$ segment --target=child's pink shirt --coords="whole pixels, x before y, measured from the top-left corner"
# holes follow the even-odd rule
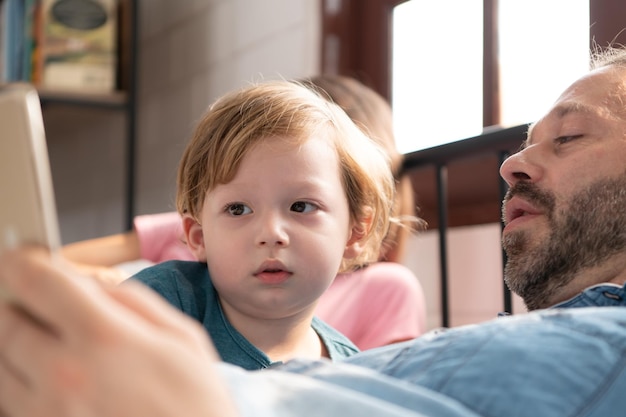
[[[196,260],[184,241],[184,237],[181,218],[177,212],[168,212],[164,213],[136,216],[134,220],[134,228],[137,234],[139,241],[141,258],[155,263],[159,263],[168,260]]]
[[[344,334],[362,350],[385,345],[393,342],[415,338],[426,330],[426,311],[423,290],[418,280],[411,270],[402,264],[391,262],[378,262],[354,272],[338,275],[332,285],[320,299],[315,314]]]

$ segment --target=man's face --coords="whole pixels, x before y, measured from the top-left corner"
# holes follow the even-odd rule
[[[508,257],[504,278],[511,290],[521,296],[529,309],[545,308],[574,296],[588,286],[602,282],[620,282],[619,273],[624,274],[626,241],[626,106],[621,102],[626,100],[625,70],[607,68],[593,72],[575,83],[559,98],[550,112],[532,127],[522,151],[505,161],[501,168],[501,174],[510,187],[503,206],[503,245]]]

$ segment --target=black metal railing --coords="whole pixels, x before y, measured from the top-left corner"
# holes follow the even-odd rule
[[[448,263],[448,246],[446,232],[449,226],[449,194],[447,169],[450,164],[465,159],[487,154],[496,155],[498,159],[498,166],[513,152],[517,150],[526,136],[528,124],[508,128],[492,127],[486,128],[481,135],[418,151],[406,154],[403,168],[406,173],[427,166],[435,167],[436,179],[437,225],[438,229],[440,262],[440,278],[442,326],[448,327],[450,323]],[[512,296],[503,281],[503,307],[505,312],[512,312]],[[499,205],[508,189],[506,183],[500,179],[497,195]],[[499,177],[497,169],[492,174]],[[504,251],[501,256],[505,256]]]

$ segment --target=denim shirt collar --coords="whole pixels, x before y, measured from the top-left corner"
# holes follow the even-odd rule
[[[590,307],[622,306],[626,306],[626,283],[622,286],[615,284],[607,283],[603,283],[589,287],[579,294],[563,302],[557,304],[550,308],[567,308]]]

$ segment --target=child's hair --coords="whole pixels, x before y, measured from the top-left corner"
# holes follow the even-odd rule
[[[344,272],[360,267],[377,260],[381,243],[389,228],[394,197],[394,181],[389,160],[385,152],[356,126],[341,108],[297,82],[280,80],[262,82],[225,95],[212,105],[199,123],[183,154],[178,171],[177,210],[182,214],[188,214],[198,221],[206,193],[220,184],[227,184],[234,178],[244,157],[257,142],[270,140],[290,141],[297,145],[311,138],[324,137],[331,141],[337,152],[343,184],[348,201],[351,219],[363,233],[361,241],[362,253],[354,259],[344,259],[339,272]]]
[[[303,84],[319,92],[323,96],[338,104],[357,125],[362,130],[385,150],[391,159],[391,166],[396,182],[395,202],[392,211],[392,217],[398,220],[391,223],[389,230],[383,241],[379,257],[380,261],[402,262],[411,232],[426,229],[427,223],[416,215],[417,209],[411,179],[407,173],[402,171],[404,156],[397,149],[394,135],[392,110],[389,102],[374,90],[355,78],[345,76],[324,74],[301,80]]]

